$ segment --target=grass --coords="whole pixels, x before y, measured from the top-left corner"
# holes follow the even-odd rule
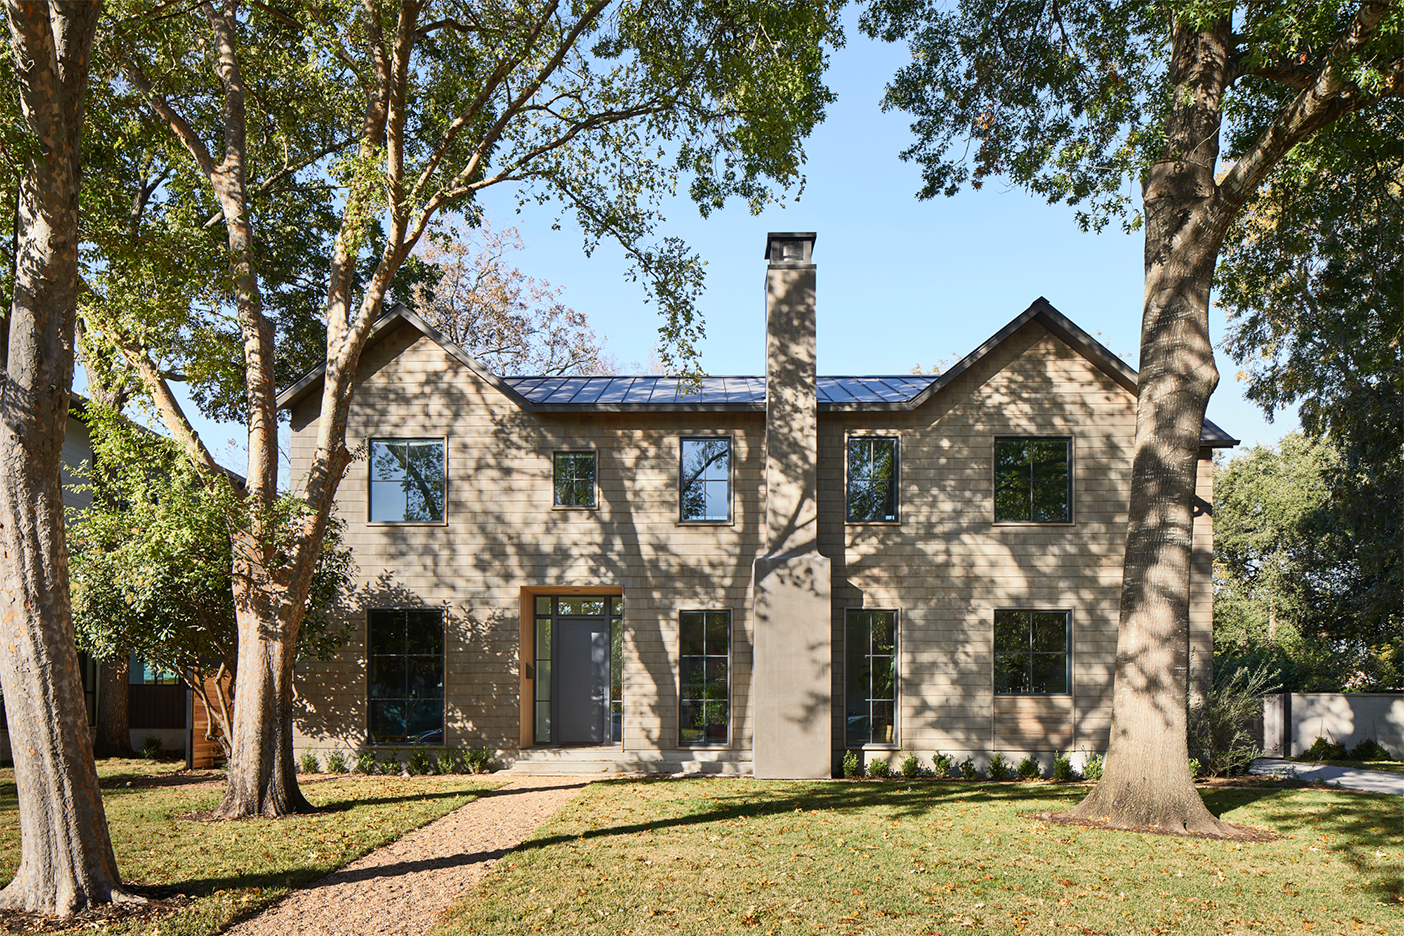
[[[1275,842],[1251,844],[1086,830],[1043,823],[1026,815],[1070,808],[1086,789],[1053,784],[928,782],[773,783],[750,780],[701,779],[597,782],[499,865],[466,901],[445,917],[439,936],[510,934],[832,934],[1075,933],[1088,934],[1399,933],[1404,910],[1404,799],[1293,787],[1205,789],[1201,792],[1214,814],[1279,833]]]
[[[460,776],[343,778],[303,784],[304,795],[325,812],[274,821],[200,822],[174,818],[183,814],[216,807],[223,791],[218,785],[182,783],[175,774],[181,764],[116,759],[97,762],[107,818],[120,871],[127,882],[147,886],[167,886],[196,900],[179,913],[158,920],[161,936],[201,936],[212,933],[362,855],[472,800],[478,793],[499,784]],[[0,883],[10,880],[19,864],[19,830],[12,770],[0,771]],[[105,934],[152,933],[152,921],[132,921],[101,929]]]

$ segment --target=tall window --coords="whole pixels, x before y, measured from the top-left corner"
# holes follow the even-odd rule
[[[382,439],[370,441],[370,521],[387,523],[442,522],[444,518],[446,481],[445,464],[445,448],[443,440],[393,440]]]
[[[679,743],[685,745],[727,744],[729,727],[730,611],[683,611],[680,616],[680,698]]]
[[[554,505],[558,507],[596,507],[596,452],[557,452],[554,456]]]
[[[1065,523],[1071,521],[1072,486],[1071,481],[1071,439],[1001,438],[995,440],[994,505],[994,520],[998,523]]]
[[[729,522],[731,518],[731,440],[727,438],[682,438],[681,443],[680,482],[680,519],[684,522]]]
[[[1069,690],[1069,611],[1001,610],[995,612],[995,653],[994,686],[996,694],[1066,694]]]
[[[847,518],[849,522],[897,522],[898,446],[896,438],[850,437],[847,444]]]
[[[897,641],[897,611],[850,609],[846,617],[846,744],[851,745],[888,745],[896,743]]]
[[[440,610],[373,610],[369,612],[369,676],[368,681],[369,739],[372,744],[443,743],[444,713],[444,621]]]

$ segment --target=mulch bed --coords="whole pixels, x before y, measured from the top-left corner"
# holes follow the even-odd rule
[[[195,902],[195,898],[167,886],[146,886],[127,884],[127,890],[146,899],[146,903],[129,902],[103,905],[68,917],[57,917],[12,910],[0,910],[0,932],[36,934],[57,932],[81,927],[95,929],[110,924],[153,921],[181,910]]]

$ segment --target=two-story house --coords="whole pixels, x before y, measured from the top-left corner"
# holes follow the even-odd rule
[[[750,771],[761,777],[829,777],[846,749],[870,759],[908,751],[973,755],[1102,751],[1107,743],[1136,401],[1136,373],[1041,298],[943,375],[816,377],[814,234],[770,234],[766,246],[766,376],[705,378],[697,388],[667,377],[498,377],[402,307],[378,322],[359,368],[347,443],[364,451],[341,485],[337,506],[359,567],[360,587],[344,606],[354,637],[334,660],[298,664],[298,749],[349,750],[422,744],[489,748],[520,770]],[[1195,676],[1210,674],[1211,450],[1236,441],[1205,423],[1195,530],[1190,649]],[[293,478],[306,472],[318,422],[322,373],[313,372],[279,397],[291,413]]]

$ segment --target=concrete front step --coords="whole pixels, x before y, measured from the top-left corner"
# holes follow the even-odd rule
[[[515,756],[504,756],[500,759],[511,764],[503,773],[510,775],[553,776],[601,775],[626,776],[665,775],[702,775],[747,776],[752,774],[752,761],[748,752],[698,750],[694,751],[624,751],[617,747],[585,747],[581,748],[532,748],[519,751]]]

